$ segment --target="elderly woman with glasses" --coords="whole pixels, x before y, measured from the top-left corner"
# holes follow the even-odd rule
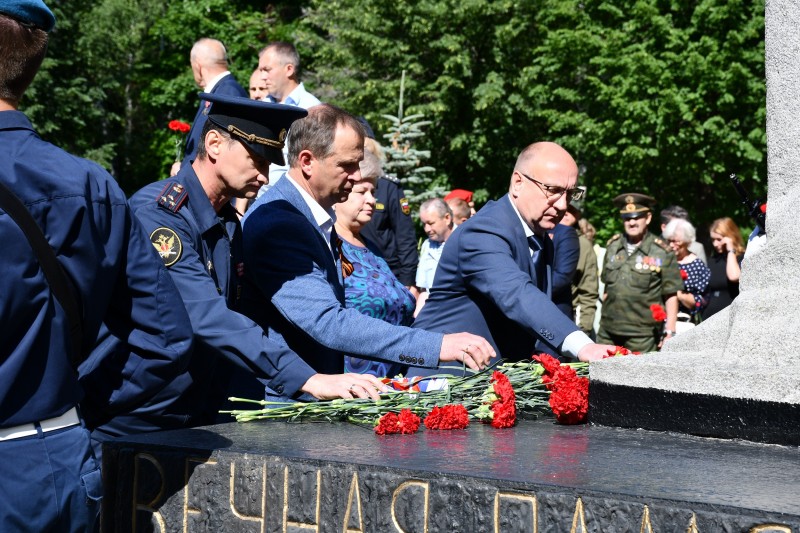
[[[374,194],[378,177],[382,174],[380,160],[369,151],[365,151],[361,167],[362,180],[354,185],[346,200],[334,206],[336,214],[335,230],[340,240],[340,249],[345,291],[346,307],[357,309],[362,313],[396,325],[411,326],[416,302],[414,296],[394,275],[386,262],[361,234],[361,230],[372,218],[376,203]],[[407,366],[381,361],[373,361],[346,355],[345,360],[345,371],[384,377],[392,377],[405,372]]]
[[[680,312],[687,313],[690,317],[694,317],[704,309],[708,302],[708,287],[711,273],[709,269],[698,256],[689,251],[689,246],[695,241],[696,231],[692,224],[684,219],[675,218],[668,223],[664,230],[663,235],[668,241],[677,258],[684,284],[685,289],[677,293],[680,308]]]

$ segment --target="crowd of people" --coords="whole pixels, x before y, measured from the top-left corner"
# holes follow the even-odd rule
[[[367,122],[312,96],[300,82],[298,53],[290,43],[270,43],[261,52],[247,92],[229,72],[224,46],[214,39],[199,39],[190,52],[190,65],[202,94],[183,159],[170,168],[170,178],[147,185],[128,199],[107,172],[42,140],[18,107],[44,56],[54,17],[42,0],[10,0],[0,3],[0,139],[6,157],[0,158],[2,211],[0,232],[9,249],[1,260],[6,282],[0,316],[0,457],[2,530],[91,530],[102,494],[99,459],[104,441],[121,435],[215,423],[229,396],[265,397],[282,401],[377,397],[387,389],[381,377],[468,373],[483,369],[499,359],[522,360],[544,350],[566,360],[597,361],[616,345],[650,352],[675,333],[682,312],[692,324],[720,310],[736,297],[744,244],[732,219],[719,219],[710,227],[714,251],[708,263],[693,250],[695,230],[685,218],[671,214],[662,238],[648,232],[655,200],[637,192],[615,198],[625,230],[609,242],[604,257],[578,207],[583,195],[574,158],[558,143],[538,142],[522,148],[508,178],[508,193],[476,210],[472,193],[462,189],[421,204],[419,214],[427,238],[418,250],[409,202],[397,180],[383,171],[382,150]],[[651,318],[652,303],[665,306],[664,323]]]

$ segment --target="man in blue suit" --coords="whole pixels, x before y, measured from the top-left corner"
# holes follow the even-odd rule
[[[226,96],[248,97],[247,91],[240,85],[229,71],[227,53],[223,43],[215,39],[203,38],[195,43],[190,53],[190,61],[195,83],[203,90],[203,94],[210,94]],[[175,176],[183,165],[191,164],[197,155],[197,151],[202,141],[201,135],[207,119],[210,101],[204,99],[201,93],[198,109],[190,130],[187,136],[183,161],[173,163],[170,175]]]
[[[245,272],[244,311],[269,330],[270,337],[289,346],[309,363],[319,373],[342,373],[345,353],[407,365],[434,368],[442,361],[455,361],[474,369],[482,368],[496,354],[484,338],[467,333],[444,334],[392,325],[345,307],[339,238],[333,228],[334,221],[333,204],[345,201],[353,185],[361,180],[359,162],[363,159],[364,137],[362,126],[354,117],[333,106],[323,104],[310,109],[307,117],[294,122],[288,137],[289,172],[254,204],[243,220]]]
[[[573,158],[558,144],[544,142],[530,145],[519,156],[512,174],[508,194],[499,200],[490,202],[454,232],[443,252],[429,298],[413,327],[436,331],[466,330],[486,338],[503,358],[511,360],[527,359],[537,351],[537,342],[566,357],[588,361],[602,358],[612,346],[594,344],[551,300],[553,245],[546,233],[554,229],[561,219],[570,200],[579,199],[583,191],[575,188],[578,170]]]

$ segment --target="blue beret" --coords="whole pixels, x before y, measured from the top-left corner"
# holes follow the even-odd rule
[[[49,33],[53,28],[55,24],[55,17],[51,11],[42,0],[0,0],[0,13],[7,15],[23,23],[32,25]]]

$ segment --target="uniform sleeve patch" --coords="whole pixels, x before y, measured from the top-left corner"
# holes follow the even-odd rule
[[[175,231],[169,228],[163,227],[159,227],[151,233],[150,238],[153,245],[166,266],[169,267],[176,263],[180,258],[182,254],[182,243],[179,237]]]
[[[405,215],[409,215],[410,213],[410,206],[409,202],[407,198],[404,197],[399,199],[400,206],[402,211]]]

